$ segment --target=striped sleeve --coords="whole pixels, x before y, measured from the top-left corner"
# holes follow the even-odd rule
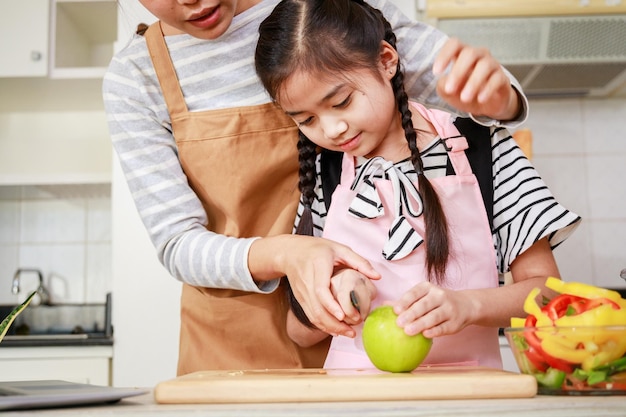
[[[493,235],[497,256],[498,272],[503,273],[508,271],[509,267],[516,257],[542,238],[548,237],[551,247],[555,248],[569,236],[580,223],[581,218],[558,203],[538,173],[505,129],[498,128],[492,130],[492,145],[494,188],[494,226]]]
[[[200,201],[189,185],[178,159],[178,150],[171,132],[168,113],[143,39],[136,36],[133,41],[112,60],[103,82],[103,97],[111,139],[137,210],[155,248],[159,260],[173,277],[191,285],[215,288],[227,288],[258,292],[270,292],[276,288],[278,281],[274,280],[257,286],[248,269],[247,262],[248,252],[253,239],[239,239],[213,233],[207,230],[207,217]]]

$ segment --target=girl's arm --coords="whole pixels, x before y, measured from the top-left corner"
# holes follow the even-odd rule
[[[492,288],[465,290],[456,291],[442,288],[427,282],[420,283],[409,290],[394,305],[394,309],[399,316],[398,323],[409,335],[420,333],[429,338],[456,333],[469,325],[476,325],[492,327],[506,327],[510,325],[510,318],[524,316],[523,305],[528,293],[535,287],[541,288],[544,295],[549,297],[554,296],[552,292],[544,287],[545,281],[549,276],[560,277],[547,237],[536,242],[526,251],[518,256],[511,268],[514,280],[513,284]]]
[[[400,315],[398,322],[408,334],[415,334],[423,331],[425,336],[430,337],[454,333],[471,324],[499,327],[507,327],[512,316],[524,316],[523,303],[532,288],[539,287],[547,297],[554,295],[543,286],[548,276],[560,277],[552,250],[566,239],[580,223],[581,218],[558,203],[538,173],[505,129],[493,128],[492,133],[492,155],[494,180],[494,241],[499,242],[496,252],[497,268],[501,274],[510,269],[513,275],[513,284],[495,288],[457,291],[446,290],[427,283],[417,285],[404,295],[395,305],[396,312]]]
[[[318,329],[309,328],[300,322],[295,316],[293,312],[289,310],[287,315],[286,326],[287,333],[291,340],[298,345],[305,348],[312,346],[320,342],[329,336],[328,334]]]

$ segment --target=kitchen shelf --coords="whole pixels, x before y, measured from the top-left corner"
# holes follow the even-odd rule
[[[51,10],[50,66],[49,73],[50,78],[63,79],[94,78],[101,78],[104,74],[114,52],[114,44],[117,39],[117,14],[118,2],[114,0],[53,0]]]
[[[427,0],[426,13],[428,18],[459,18],[482,17],[511,17],[534,16],[565,16],[626,13],[626,4],[621,1],[597,0],[564,0],[556,1],[534,0]]]

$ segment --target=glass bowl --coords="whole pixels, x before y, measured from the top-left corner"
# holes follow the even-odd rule
[[[540,327],[506,328],[504,332],[521,373],[532,375],[538,380],[538,394],[557,395],[626,395],[626,325],[620,326]]]

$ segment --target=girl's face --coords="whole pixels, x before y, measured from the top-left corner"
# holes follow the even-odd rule
[[[162,22],[164,34],[169,35],[186,33],[197,38],[206,39],[215,39],[222,35],[229,27],[234,16],[257,4],[263,0],[139,0],[143,6]]]
[[[324,148],[345,152],[351,155],[368,157],[381,156],[389,160],[396,161],[406,158],[409,153],[393,91],[390,81],[395,74],[397,62],[397,53],[394,60],[386,59],[381,61],[376,75],[372,70],[363,69],[351,71],[335,76],[298,71],[289,76],[279,91],[277,101],[286,113],[293,118],[302,132],[314,143]]]

